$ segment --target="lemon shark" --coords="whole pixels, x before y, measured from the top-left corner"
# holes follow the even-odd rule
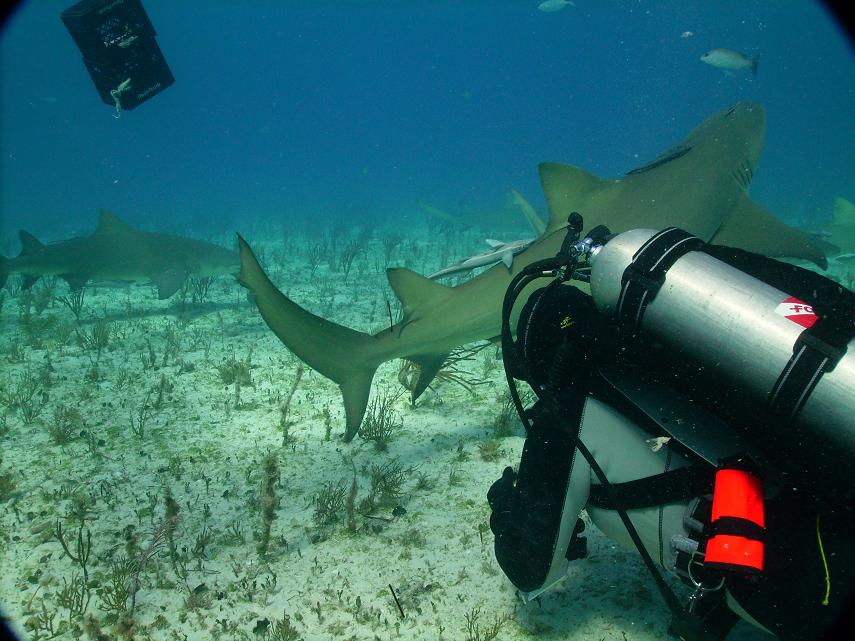
[[[827,223],[803,228],[803,230],[828,242],[836,251],[829,254],[835,261],[848,264],[855,262],[855,204],[843,197],[837,197],[834,201],[831,221]]]
[[[22,248],[20,255],[13,258],[0,257],[0,286],[4,285],[9,273],[20,273],[24,275],[23,289],[29,289],[41,276],[57,276],[65,279],[72,290],[78,290],[90,280],[101,281],[139,281],[152,282],[158,289],[158,298],[163,299],[169,298],[182,286],[188,276],[203,277],[239,273],[239,257],[237,252],[203,241],[172,234],[135,230],[112,213],[101,210],[97,229],[90,235],[44,244],[23,229],[19,232]]]
[[[403,317],[396,325],[372,335],[347,328],[308,312],[279,291],[266,276],[248,244],[238,235],[241,264],[239,282],[251,291],[262,318],[284,345],[305,363],[339,385],[345,408],[345,441],[355,436],[366,408],[375,371],[381,363],[396,358],[405,358],[417,364],[420,375],[411,394],[415,400],[427,387],[453,348],[475,341],[496,338],[500,333],[502,300],[509,282],[526,264],[556,255],[564,238],[568,213],[575,210],[583,214],[587,230],[602,223],[615,232],[638,228],[682,227],[704,240],[734,246],[772,256],[791,256],[809,259],[825,268],[826,261],[813,237],[786,226],[749,198],[746,191],[760,159],[765,135],[765,112],[759,104],[739,103],[702,121],[682,142],[643,167],[638,167],[619,180],[603,180],[575,166],[545,162],[538,167],[550,214],[544,233],[514,259],[511,269],[500,263],[456,287],[445,286],[405,268],[387,268],[387,280],[402,304]],[[512,316],[513,327],[519,314],[517,309]]]

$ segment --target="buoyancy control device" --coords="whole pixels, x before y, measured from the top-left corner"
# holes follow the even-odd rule
[[[816,274],[743,251],[710,246],[680,230],[637,230],[614,236],[600,226],[581,239],[582,219],[575,213],[570,216],[566,238],[557,256],[528,265],[511,281],[503,306],[502,346],[510,392],[530,439],[548,444],[574,428],[564,417],[568,396],[588,393],[584,387],[599,379],[625,399],[672,438],[668,447],[695,453],[702,475],[674,476],[694,497],[709,491],[715,504],[707,532],[710,568],[743,576],[763,570],[765,482],[784,472],[787,487],[818,487],[832,501],[853,492],[845,467],[855,451],[855,381],[853,355],[855,332],[855,294]],[[619,495],[576,432],[575,445],[600,481],[598,500],[613,506],[672,612],[672,630],[687,639],[713,638],[693,611],[693,602],[684,610],[664,582],[625,512],[627,494]],[[513,488],[516,474],[509,467],[489,494],[497,526],[512,495],[528,495],[535,487]],[[520,316],[515,342],[509,325],[514,301],[536,278],[551,278],[551,284],[531,296]],[[578,291],[550,308],[551,291],[574,290],[561,285],[570,279],[591,283],[591,297]],[[526,379],[540,400],[533,408],[524,409],[513,379]],[[644,376],[624,380],[609,367],[624,358],[634,360],[633,369]],[[551,435],[544,435],[543,412],[551,413],[557,424]],[[664,475],[654,481],[657,491],[674,485]],[[576,515],[561,515],[560,531],[566,529],[564,521]],[[696,432],[687,431],[680,423],[692,423]],[[699,583],[692,599],[707,589]],[[748,452],[748,456],[725,458],[736,452]],[[567,559],[583,556],[568,549]],[[714,485],[708,470],[717,468]]]

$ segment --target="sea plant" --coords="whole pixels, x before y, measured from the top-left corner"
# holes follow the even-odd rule
[[[0,450],[0,503],[4,502],[10,498],[13,494],[15,492],[16,484],[14,480],[14,475],[12,471],[4,472],[2,469],[2,465],[3,461],[2,456],[2,450]]]
[[[79,323],[84,304],[85,292],[85,288],[80,288],[73,291],[66,295],[56,297],[56,300],[66,306],[73,313],[75,320]]]
[[[53,416],[53,421],[49,422],[47,427],[49,436],[53,442],[59,445],[64,445],[79,437],[83,430],[84,422],[83,415],[77,407],[66,404],[61,404],[54,409]]]
[[[91,354],[94,352],[94,362],[99,362],[103,350],[109,346],[112,329],[111,323],[102,317],[96,320],[88,331],[77,329],[75,330],[77,338],[78,344],[84,352],[92,358]]]
[[[380,392],[374,396],[368,407],[364,417],[356,433],[364,440],[373,442],[375,447],[379,452],[387,449],[389,440],[400,430],[403,424],[401,417],[394,409],[394,404],[400,396],[401,392],[387,394]]]
[[[14,388],[10,389],[5,384],[0,384],[0,404],[10,409],[17,410],[25,424],[32,424],[41,413],[49,401],[48,392],[44,389],[42,378],[35,375],[28,369],[23,372]]]
[[[318,528],[324,528],[335,523],[339,520],[341,512],[345,505],[348,488],[348,482],[344,479],[336,481],[328,481],[313,497],[312,502],[314,506],[313,521]]]
[[[437,383],[448,382],[458,385],[474,396],[476,387],[490,384],[492,382],[465,369],[464,365],[476,360],[479,353],[490,346],[490,343],[485,342],[469,346],[455,348],[447,358],[429,386],[432,391],[436,392],[435,387]],[[408,391],[413,392],[419,380],[422,368],[412,360],[403,359],[398,375],[398,380]]]
[[[269,452],[262,462],[262,474],[261,491],[259,499],[262,520],[257,545],[257,551],[260,558],[266,558],[269,546],[272,524],[275,517],[275,510],[277,506],[277,500],[275,488],[279,480],[279,471],[277,459],[273,453]]]

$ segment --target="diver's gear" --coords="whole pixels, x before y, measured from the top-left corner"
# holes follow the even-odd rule
[[[548,363],[548,350],[540,349],[532,343],[526,347],[522,331],[518,328],[518,343],[512,340],[509,323],[510,313],[515,300],[527,285],[540,276],[553,277],[553,282],[535,295],[542,299],[528,301],[534,306],[547,310],[549,300],[566,288],[559,285],[570,278],[587,281],[581,261],[590,256],[595,267],[591,272],[596,274],[596,266],[608,245],[601,247],[596,243],[579,240],[577,225],[569,225],[565,245],[574,249],[561,252],[556,258],[531,264],[514,279],[508,289],[503,307],[503,325],[502,330],[503,352],[511,394],[527,432],[531,432],[529,412],[523,409],[515,388],[514,377],[532,381],[532,387],[540,399],[537,405],[544,405],[552,409],[555,424],[552,430],[566,430],[568,423],[572,425],[573,417],[569,420],[558,410],[555,398],[568,390],[562,385],[575,378],[578,386],[584,388],[584,383],[599,380],[602,376],[594,376],[588,368],[595,367],[594,363],[601,360],[598,375],[607,372],[608,354],[604,357],[588,358],[582,348],[593,346],[601,348],[604,343],[619,343],[611,339],[621,335],[626,339],[613,354],[622,357],[621,349],[636,358],[637,370],[648,368],[659,355],[667,353],[662,344],[668,345],[668,341],[658,334],[647,331],[644,325],[647,311],[656,301],[659,290],[670,292],[672,283],[665,283],[665,273],[670,265],[678,265],[687,253],[678,251],[680,246],[690,250],[702,250],[711,255],[721,257],[740,266],[744,271],[757,275],[765,281],[783,285],[778,288],[781,292],[788,291],[815,304],[821,301],[819,319],[813,326],[820,326],[821,331],[807,330],[802,341],[808,345],[804,350],[818,352],[821,356],[804,369],[814,368],[812,373],[833,371],[836,364],[844,358],[848,344],[855,334],[855,307],[851,293],[831,285],[829,280],[796,267],[784,265],[775,261],[729,248],[710,247],[684,233],[678,238],[669,246],[666,242],[655,258],[645,257],[650,262],[639,270],[639,275],[629,274],[626,280],[633,283],[626,294],[626,310],[632,310],[622,332],[618,334],[606,332],[603,336],[595,336],[593,340],[579,340],[581,334],[575,336],[553,329],[552,338],[546,341],[552,349],[554,360]],[[621,505],[620,490],[624,488],[613,486],[585,446],[584,438],[577,434],[576,447],[601,482],[603,495],[609,497],[606,502],[617,508],[614,512],[608,512],[616,522],[626,526],[626,531],[622,533],[616,528],[605,527],[595,518],[597,525],[613,539],[628,535],[638,549],[674,617],[671,629],[685,638],[700,639],[725,633],[716,631],[716,622],[698,614],[708,607],[703,604],[712,603],[715,609],[724,601],[720,595],[714,600],[707,597],[699,602],[704,607],[696,607],[699,601],[695,598],[691,604],[694,613],[681,608],[673,593],[662,581],[652,562],[651,555],[640,542],[640,538]],[[634,397],[638,397],[638,391],[630,386],[621,390],[613,388],[626,401],[636,409],[640,409],[661,428],[671,418],[683,419],[679,416],[660,416],[657,421],[651,404],[636,403]],[[791,390],[801,385],[798,403],[791,403],[787,411],[797,417],[820,376],[813,376],[814,380],[791,386]],[[701,429],[711,427],[718,437],[722,436],[715,428],[715,423],[697,419],[693,428],[695,437],[702,435]],[[725,453],[742,452],[740,439],[736,437],[725,449]],[[770,428],[761,421],[746,427],[749,433],[752,427],[755,436]],[[707,445],[700,458],[710,463],[719,458]],[[698,596],[721,584],[721,575],[712,583],[703,583]],[[697,438],[686,438],[686,432],[672,426],[668,433],[676,433],[688,441],[703,441]],[[686,531],[696,532],[697,525],[692,517],[686,523]],[[683,445],[677,438],[672,438],[668,446],[676,451]],[[798,278],[775,281],[775,275],[780,279],[790,269]],[[801,435],[796,429],[786,436],[796,443]],[[773,439],[766,437],[752,439],[767,447]],[[772,469],[761,453],[757,458],[764,461],[764,475]],[[698,560],[687,567],[697,573],[702,570]],[[665,367],[667,384],[674,385],[677,374],[668,375]],[[741,574],[737,578],[729,577],[739,585],[748,585]],[[677,351],[670,363],[678,365],[682,355]],[[499,546],[507,544],[508,540],[501,542],[497,532],[497,559],[499,554]],[[713,399],[717,391],[713,385],[706,394]],[[521,355],[526,350],[528,356],[537,355],[531,363]],[[722,624],[727,630],[732,624],[732,616]],[[588,512],[603,518],[591,504]],[[724,403],[710,404],[711,409],[721,409]],[[648,361],[644,360],[645,350],[653,346],[654,352],[647,352]],[[565,513],[563,523],[569,520],[573,514]],[[842,489],[840,485],[829,488],[832,492]],[[725,412],[723,418],[730,421],[733,417]],[[540,430],[543,434],[539,438],[549,438],[546,431]],[[645,339],[645,335],[654,335],[654,340]],[[621,282],[622,272],[617,274],[617,281]],[[697,415],[709,418],[709,414],[701,413]],[[827,300],[825,294],[829,292],[833,295]],[[794,311],[810,312],[812,310],[798,309]],[[786,392],[783,396],[792,397],[791,392]],[[605,240],[613,240],[605,233]],[[662,368],[657,374],[662,378]],[[560,331],[567,328],[560,324]],[[776,535],[783,534],[783,527]],[[787,319],[796,322],[803,319]],[[640,342],[642,349],[635,348]],[[571,311],[577,313],[579,306]],[[553,554],[553,559],[558,559],[558,555]],[[685,366],[680,373],[687,372]],[[543,590],[537,590],[531,594],[536,594]],[[720,589],[715,594],[723,594]],[[525,314],[520,316],[521,323]],[[601,326],[609,325],[605,321]],[[639,328],[645,330],[639,334]]]
[[[758,476],[745,469],[737,469],[738,463],[717,469],[713,494],[711,520],[708,528],[704,567],[751,574],[759,573],[763,571],[765,526],[762,484]]]
[[[174,83],[174,78],[155,39],[157,33],[139,0],[83,0],[63,11],[61,18],[82,54],[84,63],[103,102],[115,108],[117,117],[123,110],[130,110],[153,97]]]
[[[660,232],[633,229],[610,240],[593,258],[591,289],[595,305],[607,316],[618,318],[625,334],[640,331],[669,346],[672,358],[669,363],[690,362],[696,377],[688,394],[724,413],[760,449],[802,482],[851,492],[850,463],[855,454],[855,316],[842,293],[836,322],[831,314],[816,316],[824,301],[803,302],[700,251],[702,242],[674,228]],[[686,376],[666,376],[668,384],[686,392]],[[765,400],[772,413],[770,421],[758,416],[757,405]],[[644,364],[655,369],[657,363]]]

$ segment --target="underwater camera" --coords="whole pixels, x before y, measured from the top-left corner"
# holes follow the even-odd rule
[[[599,227],[581,239],[582,219],[577,213],[569,218],[567,236],[557,257],[528,265],[509,285],[503,308],[502,344],[508,383],[525,427],[529,427],[513,379],[526,380],[541,400],[565,389],[585,372],[595,372],[610,388],[649,417],[676,440],[715,465],[715,457],[705,456],[704,446],[729,437],[715,433],[718,425],[732,425],[735,434],[782,473],[824,495],[852,492],[850,471],[855,445],[855,295],[818,274],[740,250],[711,246],[677,227],[659,231],[639,229],[613,235]],[[518,318],[515,341],[510,330],[513,301],[538,278],[552,278],[552,283],[530,294]],[[693,421],[690,416],[698,406],[721,421]],[[590,284],[590,294],[566,283],[572,279]],[[687,420],[668,420],[670,401],[679,398],[670,416]]]
[[[63,11],[61,18],[82,54],[84,63],[103,102],[116,108],[116,117],[124,110],[131,110],[152,98],[174,83],[174,78],[156,42],[156,32],[140,0],[83,0]]]

